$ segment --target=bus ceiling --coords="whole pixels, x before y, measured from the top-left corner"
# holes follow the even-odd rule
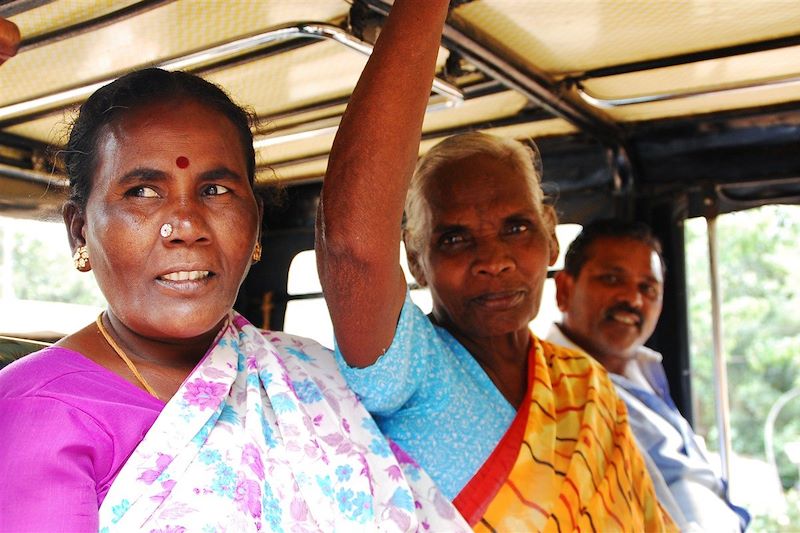
[[[800,4],[782,0],[713,2],[709,0],[639,4],[604,2],[565,3],[541,0],[477,0],[456,2],[443,35],[438,74],[425,123],[421,152],[450,134],[476,129],[520,139],[535,139],[541,150],[546,191],[557,200],[562,220],[579,222],[603,215],[639,216],[661,201],[676,203],[673,213],[677,219],[705,214],[710,202],[718,213],[769,203],[797,203],[800,193],[800,69],[795,58],[800,54]],[[64,175],[53,155],[63,143],[63,131],[77,105],[97,87],[134,68],[154,65],[196,72],[226,87],[236,100],[251,107],[261,120],[254,134],[259,163],[258,185],[320,183],[340,116],[389,6],[383,0],[319,0],[314,2],[202,3],[179,0],[152,0],[87,3],[17,0],[0,5],[0,13],[20,26],[23,37],[19,53],[0,70],[0,211],[17,217],[53,215],[64,192]]]

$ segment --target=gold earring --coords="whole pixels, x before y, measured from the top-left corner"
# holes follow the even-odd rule
[[[84,245],[80,245],[76,250],[73,256],[74,265],[77,270],[81,272],[87,272],[91,270],[91,266],[89,262],[89,255],[88,248]]]
[[[262,252],[262,247],[260,243],[261,242],[256,243],[256,244],[252,254],[252,262],[255,263],[261,260]]]

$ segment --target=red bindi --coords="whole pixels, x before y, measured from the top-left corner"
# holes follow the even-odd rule
[[[180,169],[184,169],[188,167],[190,163],[188,158],[184,156],[179,156],[176,160],[176,164]]]

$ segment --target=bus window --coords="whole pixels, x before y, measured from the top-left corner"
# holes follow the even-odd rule
[[[312,338],[329,347],[333,347],[333,331],[328,311],[321,293],[321,288],[316,269],[315,250],[307,250],[296,255],[290,264],[287,285],[288,300],[284,322],[284,328],[287,332]],[[537,335],[544,337],[551,324],[559,319],[560,315],[555,298],[555,283],[550,276],[545,282],[540,309],[536,319],[531,322],[530,327]],[[426,315],[432,308],[432,301],[429,289],[417,285],[408,267],[404,244],[400,243],[400,261],[413,300]],[[563,269],[564,255],[568,246],[581,230],[580,224],[562,224],[557,227],[556,231],[560,246],[560,252],[556,263],[551,268],[551,273]]]
[[[559,255],[555,264],[549,269],[548,278],[545,282],[539,311],[536,317],[530,324],[531,330],[538,336],[542,338],[546,336],[551,324],[560,320],[561,315],[556,302],[556,296],[555,283],[551,275],[562,269],[564,264],[564,257],[568,247],[582,229],[580,224],[559,224],[556,229],[556,234],[559,244]]]
[[[777,531],[800,522],[799,496],[798,491],[800,459],[792,451],[800,445],[800,317],[800,293],[797,288],[796,265],[800,263],[800,207],[772,205],[718,216],[719,279],[721,288],[724,350],[727,356],[732,450],[730,487],[732,499],[744,506],[754,515],[753,530]],[[708,257],[706,227],[703,218],[686,221],[687,276],[689,285],[690,340],[695,429],[713,451],[719,450],[718,429],[715,417],[714,377],[712,359]]]
[[[0,217],[0,335],[47,341],[54,341],[91,323],[105,305],[105,301],[91,274],[78,272],[73,268],[65,227],[62,222],[48,222],[5,217]]]
[[[315,250],[307,250],[296,255],[289,268],[287,287],[288,299],[284,321],[284,331],[291,333],[312,338],[327,346],[332,348],[334,336],[331,321],[321,292],[321,288],[316,268]],[[410,290],[412,299],[426,314],[433,308],[429,290],[418,286],[408,268],[404,244],[400,243],[401,266]]]

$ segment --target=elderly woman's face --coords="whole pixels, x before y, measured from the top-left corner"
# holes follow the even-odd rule
[[[257,236],[260,217],[259,207],[248,179],[246,162],[236,129],[224,115],[192,101],[153,104],[123,115],[101,131],[97,148],[97,162],[82,229],[89,250],[92,269],[113,313],[129,328],[141,335],[154,338],[189,338],[211,332],[233,305],[239,287],[247,271]]]
[[[451,163],[439,171],[428,185],[426,192],[431,218],[430,230],[419,258],[419,265],[433,296],[435,318],[441,324],[472,337],[497,336],[527,328],[538,311],[548,264],[554,264],[558,251],[551,239],[552,230],[545,227],[540,210],[536,206],[526,177],[518,170],[502,161],[481,154]]]

